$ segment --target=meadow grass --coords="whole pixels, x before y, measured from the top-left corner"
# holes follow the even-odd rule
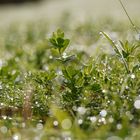
[[[64,23],[56,23],[61,28],[52,33],[52,27],[47,21],[25,24],[14,24],[5,30],[1,29],[0,36],[0,47],[1,45],[0,59],[0,140],[7,140],[12,139],[15,140],[139,140],[140,121],[139,117],[140,113],[140,42],[136,38],[133,29],[131,30],[127,22],[116,22],[110,18],[106,18],[100,22],[90,20],[73,27],[66,25],[71,19],[68,15],[60,20]]]

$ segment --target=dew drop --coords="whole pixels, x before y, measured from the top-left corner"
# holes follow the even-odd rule
[[[75,111],[78,109],[76,108],[78,107],[74,106],[71,108]]]
[[[72,123],[70,119],[64,119],[61,124],[62,128],[66,130],[70,129],[72,127]]]
[[[117,126],[116,126],[118,130],[122,129],[122,124],[117,124]]]
[[[97,121],[100,123],[106,124],[106,122],[105,118],[101,118]]]
[[[19,75],[18,75],[15,80],[15,82],[19,82],[21,79]]]
[[[8,130],[6,126],[2,126],[0,129],[0,130],[3,134],[7,133]]]
[[[98,35],[103,36],[103,33],[101,32],[98,33],[100,34]]]
[[[84,97],[84,101],[85,100],[88,98]]]
[[[3,88],[1,84],[0,85],[0,90],[4,89]]]
[[[38,103],[36,100],[35,104],[37,105]]]
[[[109,100],[107,101],[108,105],[111,101]]]
[[[64,52],[62,56],[64,59],[67,58],[67,54],[65,53]]]
[[[114,121],[114,120],[111,116],[108,121],[111,123],[115,122]]]
[[[58,121],[54,121],[53,124],[54,126],[58,126],[59,122],[58,124]]]
[[[61,75],[63,74],[61,70],[58,70],[57,73],[59,76],[63,76]]]
[[[43,70],[48,71],[49,69],[48,65],[43,65]]]
[[[7,118],[7,116],[2,116],[2,117],[5,121]]]
[[[83,120],[81,119],[80,120],[79,118],[78,123],[80,126],[83,122]]]
[[[53,59],[53,56],[51,55],[50,54],[49,59]]]
[[[36,127],[38,130],[42,130],[43,128],[43,124],[42,123],[38,123],[36,126]]]
[[[94,116],[93,116],[89,118],[92,123],[95,123],[97,120],[98,119]]]
[[[127,86],[124,88],[127,90],[130,88]]]
[[[137,99],[134,103],[134,107],[137,109],[140,109],[140,98],[138,101]]]
[[[104,117],[107,115],[107,111],[105,110],[101,110],[100,114],[103,118]]]
[[[24,128],[26,127],[26,123],[22,123],[21,125],[23,129]]]
[[[14,139],[12,140],[20,140],[21,139],[21,135],[17,133],[18,134],[14,134],[12,138]]]
[[[84,115],[86,112],[86,108],[84,107],[78,107],[77,110],[80,115]]]
[[[104,89],[101,91],[104,93],[106,93],[106,90]]]
[[[0,103],[0,107],[4,106],[4,103]]]
[[[133,74],[130,75],[131,79],[135,79],[135,75]]]
[[[16,70],[12,70],[12,73],[10,74],[15,75],[16,74]]]
[[[96,80],[96,77],[93,77],[94,80]]]

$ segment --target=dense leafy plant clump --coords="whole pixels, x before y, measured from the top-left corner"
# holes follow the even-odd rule
[[[65,35],[63,31],[59,29],[46,38],[44,37],[48,29],[43,27],[41,29],[34,26],[26,26],[29,27],[27,31],[23,33],[13,26],[4,35],[0,43],[2,50],[0,53],[0,132],[0,139],[27,140],[27,139],[42,140],[94,140],[139,140],[140,120],[140,96],[140,42],[132,38],[128,41],[123,41],[115,42],[108,33],[102,31],[100,36],[98,31],[93,29],[89,31],[85,24],[80,28],[74,29],[76,33],[71,35],[73,39],[70,41]],[[72,41],[78,43],[82,37],[82,41],[87,40],[92,37],[89,34],[95,35],[96,48],[93,48],[91,44],[93,44],[92,40],[85,43],[87,48],[82,50],[72,47]],[[66,29],[66,32],[70,31],[72,29]],[[85,29],[83,30],[80,38],[81,29]],[[79,40],[74,39],[76,35]],[[89,23],[86,24],[89,28]]]

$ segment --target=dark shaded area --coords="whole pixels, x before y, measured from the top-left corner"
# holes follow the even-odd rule
[[[19,4],[27,2],[34,2],[43,1],[41,0],[0,0],[0,4]]]

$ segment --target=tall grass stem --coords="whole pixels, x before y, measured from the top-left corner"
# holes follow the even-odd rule
[[[132,20],[129,15],[124,5],[121,0],[118,0],[120,3],[123,9],[129,20],[131,24],[135,30],[138,35],[139,33],[139,32],[138,28],[137,28]]]

